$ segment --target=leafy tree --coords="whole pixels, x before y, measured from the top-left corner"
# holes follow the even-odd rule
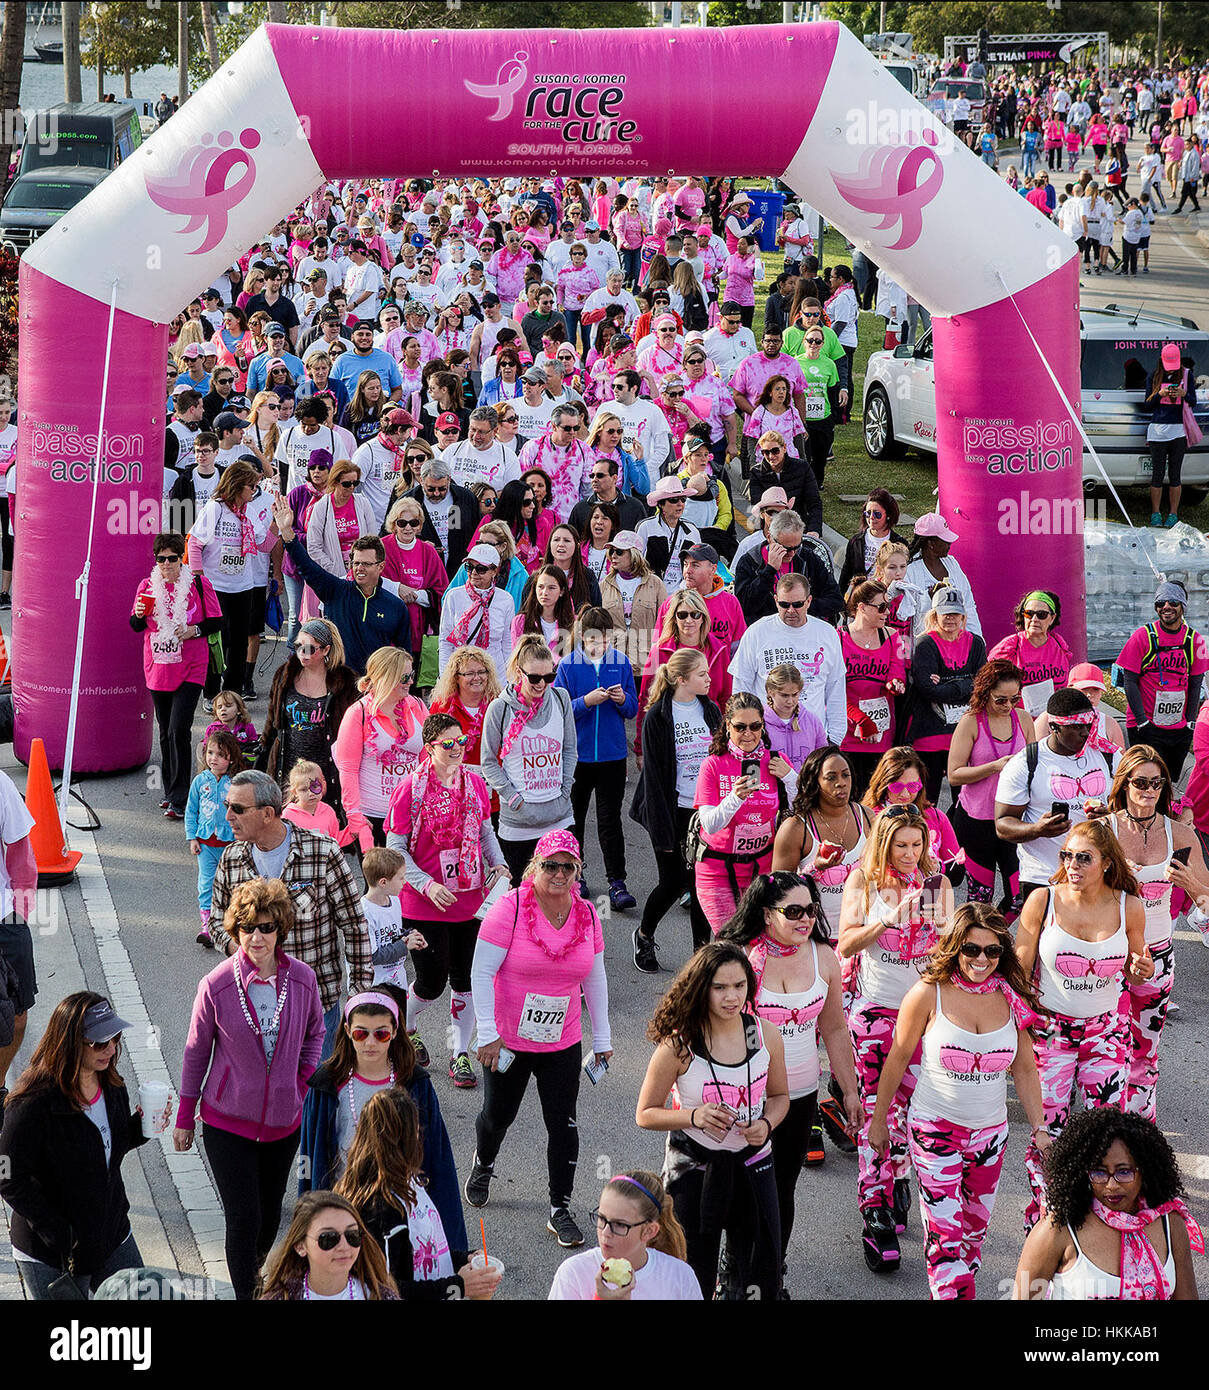
[[[444,0],[400,0],[396,3],[360,3],[351,0],[336,7],[335,14],[340,26],[389,29],[433,28],[560,28],[643,27],[651,23],[649,7],[638,0],[567,0],[563,3],[554,3],[549,0],[455,0],[451,5]]]
[[[838,20],[851,30],[858,38],[863,38],[864,34],[881,32],[880,3],[870,3],[866,0],[830,0],[822,5],[824,17],[829,20]],[[908,21],[909,3],[889,3],[886,7],[886,32],[910,32]]]

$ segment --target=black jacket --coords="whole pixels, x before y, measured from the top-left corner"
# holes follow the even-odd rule
[[[783,488],[794,510],[804,521],[806,530],[821,535],[823,515],[822,500],[813,470],[808,460],[787,456],[779,473],[765,467],[752,466],[749,482],[750,501],[753,506],[760,501],[767,490],[774,487]]]
[[[842,594],[846,594],[850,583],[855,578],[868,576],[865,566],[865,553],[864,549],[866,532],[862,529],[855,534],[847,543],[839,581],[839,588]],[[908,546],[908,540],[891,528],[887,540]]]
[[[749,627],[759,619],[776,613],[775,590],[779,575],[765,563],[762,546],[744,554],[739,560],[735,569],[734,591]],[[792,572],[806,575],[811,591],[810,615],[835,624],[843,606],[842,597],[832,574],[810,545],[804,543],[794,557],[791,566]]]
[[[443,557],[447,575],[453,576],[466,558],[470,543],[481,518],[481,510],[478,500],[470,490],[450,480],[452,504],[448,537],[448,554]],[[424,524],[419,537],[429,542],[442,554],[439,538],[428,511],[422,483],[405,495],[418,501],[424,513]]]
[[[441,1301],[464,1296],[464,1283],[458,1274],[442,1278],[417,1279],[414,1267],[414,1255],[407,1220],[398,1210],[381,1198],[375,1198],[370,1204],[359,1209],[362,1221],[386,1254],[389,1271],[397,1286],[401,1298],[406,1301]],[[450,1247],[450,1254],[454,1270],[462,1269],[468,1260],[467,1253]]]
[[[674,852],[678,845],[676,826],[677,797],[672,692],[668,691],[647,710],[641,733],[643,763],[630,811],[630,817],[648,831],[654,850],[661,852]],[[719,726],[723,718],[717,706],[706,697],[697,697],[705,721],[712,734]]]
[[[963,706],[971,698],[975,675],[987,661],[987,647],[980,636],[973,634],[968,658],[963,668],[956,670],[944,664],[934,634],[928,633],[920,637],[913,655],[911,673],[912,681],[910,698],[909,739],[913,742],[920,738],[953,733],[957,722],[947,723],[942,717],[941,706]],[[935,674],[941,678],[935,685],[930,678]]]
[[[129,1203],[121,1175],[121,1164],[127,1153],[145,1143],[139,1116],[131,1110],[128,1088],[102,1085],[112,1138],[111,1155],[107,1166],[101,1135],[95,1124],[56,1087],[8,1102],[0,1144],[0,1195],[12,1210],[12,1241],[14,1248],[62,1271],[70,1255],[74,1255],[75,1272],[85,1276],[96,1272],[129,1234]]]

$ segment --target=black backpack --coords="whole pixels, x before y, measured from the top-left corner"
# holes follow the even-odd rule
[[[703,331],[709,328],[709,319],[708,310],[702,295],[699,291],[693,291],[691,295],[684,297],[684,311],[682,316],[686,331]]]

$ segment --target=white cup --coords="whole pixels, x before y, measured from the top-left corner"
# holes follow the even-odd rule
[[[489,1269],[496,1271],[501,1277],[505,1271],[505,1265],[497,1256],[485,1256],[480,1249],[470,1257],[470,1267],[476,1270]]]
[[[164,1135],[168,1128],[168,1120],[165,1112],[171,1096],[170,1087],[160,1082],[149,1082],[141,1085],[139,1095],[142,1112],[142,1128],[145,1138],[155,1138]]]

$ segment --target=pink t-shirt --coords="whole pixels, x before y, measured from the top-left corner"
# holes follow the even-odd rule
[[[1015,633],[999,641],[988,654],[988,659],[1006,659],[1019,667],[1023,673],[1025,687],[1052,681],[1054,691],[1063,688],[1068,684],[1072,653],[1062,637],[1051,630],[1043,647],[1037,648],[1021,633]]]
[[[756,259],[754,255],[743,257],[733,253],[728,259],[725,266],[726,280],[726,298],[740,306],[754,306],[755,299],[754,282]]]
[[[1149,720],[1164,728],[1185,728],[1187,723],[1177,709],[1188,686],[1189,674],[1185,647],[1188,631],[1184,623],[1176,633],[1169,633],[1155,623],[1158,643],[1157,659],[1143,672],[1143,661],[1149,648],[1147,625],[1136,629],[1126,643],[1118,659],[1118,665],[1124,670],[1139,674],[1143,706]],[[1204,637],[1194,633],[1192,675],[1202,674],[1209,669],[1209,650]],[[1134,728],[1136,723],[1131,709],[1127,715],[1127,727]],[[1159,708],[1156,714],[1156,698],[1161,696]]]
[[[438,882],[455,893],[457,901],[443,912],[425,895],[406,883],[400,897],[404,920],[415,919],[424,921],[463,922],[473,918],[483,899],[482,878],[476,887],[465,889],[458,888],[458,866],[460,859],[461,831],[460,824],[439,840],[433,833],[432,817],[425,815],[413,817],[413,797],[416,779],[414,771],[400,783],[393,794],[385,822],[386,833],[399,833],[415,824],[410,840],[410,854],[416,864]],[[480,820],[490,815],[490,797],[483,778],[475,772],[467,779],[479,802]],[[430,805],[447,792],[430,774],[426,799]]]
[[[479,938],[508,952],[494,980],[496,1025],[504,1044],[512,1050],[530,1052],[555,1052],[582,1042],[580,992],[597,956],[605,951],[599,916],[589,903],[590,923],[585,931],[569,925],[555,931],[535,902],[535,921],[528,923],[520,907],[521,889],[507,893],[486,915],[479,930]],[[557,1040],[545,1041],[520,1036],[522,1026],[529,1034],[558,1027],[551,1017],[564,1014]],[[568,929],[575,944],[565,950]],[[541,943],[560,958],[552,959]]]
[[[333,505],[332,509],[337,531],[342,557],[347,565],[353,544],[360,534],[360,526],[354,499],[351,495],[348,501],[341,506]]]
[[[866,649],[855,642],[846,629],[840,633],[842,651],[846,669],[846,700],[849,716],[848,731],[841,745],[842,752],[883,753],[891,746],[894,733],[893,714],[893,696],[886,693],[885,686],[889,680],[905,681],[906,669],[900,653],[900,645],[897,633],[888,631],[885,642],[876,649]],[[864,715],[872,719],[880,731],[880,736],[874,741],[857,739],[852,732],[854,716]]]
[[[573,312],[582,310],[584,303],[593,292],[601,287],[601,282],[597,273],[589,265],[577,268],[573,265],[568,265],[558,272],[557,282],[563,307]]]
[[[181,660],[168,662],[161,660],[160,644],[155,617],[149,616],[144,634],[143,666],[147,689],[154,691],[172,691],[185,683],[204,684],[209,657],[208,639],[203,637],[185,639],[179,646]],[[221,616],[221,610],[207,579],[193,582],[191,571],[183,568],[182,577],[191,583],[191,595],[186,613],[185,626],[200,625],[204,618]],[[150,594],[150,579],[140,583],[137,595]],[[199,590],[208,595],[205,604],[199,596]]]
[[[313,812],[308,813],[296,804],[290,803],[282,810],[282,819],[295,825],[338,840],[340,835],[340,827],[335,811],[329,804],[321,800],[317,804]]]
[[[791,393],[805,392],[805,378],[799,365],[794,358],[783,352],[770,361],[761,351],[751,354],[742,361],[731,379],[731,389],[741,394],[753,404],[757,401],[767,381],[774,375],[782,375],[788,380]]]
[[[779,806],[776,781],[768,770],[769,750],[761,746],[759,753],[761,764],[761,781],[759,789],[744,801],[728,825],[713,834],[703,833],[704,840],[712,848],[733,854],[754,854],[769,848],[774,833]],[[730,793],[741,776],[741,761],[729,751],[721,755],[709,755],[703,760],[698,776],[694,807],[718,806]]]

